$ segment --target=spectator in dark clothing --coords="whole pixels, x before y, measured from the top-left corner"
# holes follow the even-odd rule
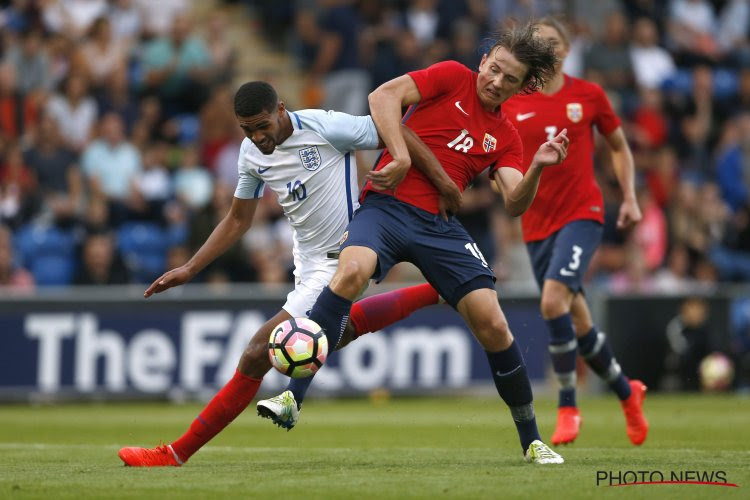
[[[57,123],[51,116],[46,114],[41,117],[36,134],[33,146],[24,153],[24,161],[36,178],[43,205],[42,210],[49,210],[52,214],[55,221],[62,223],[72,220],[80,210],[82,198],[82,180],[76,157],[73,152],[64,147],[58,130]]]
[[[367,95],[370,89],[370,76],[360,65],[358,36],[361,23],[356,9],[350,0],[317,0],[322,10],[319,20],[321,34],[320,41],[314,62],[310,69],[311,77],[322,81],[324,95],[322,107],[326,109],[332,109],[355,115],[363,115],[367,113]]]
[[[111,233],[103,232],[89,234],[83,244],[82,252],[81,265],[74,281],[74,285],[102,285],[125,284],[130,282],[130,277],[114,244],[114,238]]]
[[[634,75],[630,51],[626,19],[620,12],[614,11],[609,14],[606,19],[606,28],[604,41],[593,45],[584,57],[584,62],[586,78],[600,84],[610,90],[617,92],[622,96],[632,90],[634,82]]]
[[[700,389],[699,365],[702,359],[711,352],[710,339],[710,333],[708,327],[708,305],[702,298],[689,298],[680,307],[679,314],[668,323],[666,332],[669,348],[666,362],[667,370],[672,372],[673,379],[679,381],[681,390],[696,390]]]

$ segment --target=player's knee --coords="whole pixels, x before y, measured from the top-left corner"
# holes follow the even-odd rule
[[[340,294],[346,296],[357,295],[369,277],[367,276],[363,267],[357,260],[349,260],[339,267],[331,283],[331,289]]]
[[[512,342],[513,338],[510,328],[506,319],[501,315],[487,321],[483,321],[481,326],[476,333],[479,343],[487,350],[493,352],[507,349]]]
[[[569,308],[561,297],[554,294],[542,294],[540,307],[542,316],[546,320],[558,317],[569,312]]]

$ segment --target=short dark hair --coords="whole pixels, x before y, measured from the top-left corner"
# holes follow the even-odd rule
[[[278,95],[274,88],[266,82],[262,81],[254,81],[245,83],[237,90],[234,100],[234,111],[237,116],[246,117],[257,115],[262,112],[266,112],[270,113],[275,110],[278,103]]]
[[[495,40],[488,53],[488,55],[501,46],[512,54],[518,61],[527,66],[527,74],[524,80],[524,89],[520,92],[525,94],[532,93],[543,87],[546,81],[554,75],[557,58],[551,43],[534,35],[537,29],[533,24],[528,24],[518,27],[513,27],[496,33]]]

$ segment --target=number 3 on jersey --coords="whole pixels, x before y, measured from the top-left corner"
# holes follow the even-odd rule
[[[468,131],[464,128],[459,135],[447,145],[449,148],[466,153],[470,150],[474,143],[474,141],[472,137],[468,135]]]

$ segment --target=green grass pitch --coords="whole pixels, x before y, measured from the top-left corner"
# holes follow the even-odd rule
[[[643,447],[635,448],[626,439],[622,414],[614,397],[583,397],[579,402],[583,417],[582,431],[576,444],[560,449],[567,462],[561,466],[535,466],[524,463],[508,411],[497,398],[445,398],[393,399],[378,402],[365,399],[331,401],[312,399],[306,404],[300,424],[289,433],[254,415],[254,405],[181,468],[137,469],[123,467],[116,454],[121,445],[151,446],[177,438],[200,410],[200,405],[138,404],[94,404],[33,407],[25,406],[0,406],[0,498],[345,498],[528,498],[556,500],[570,498],[750,498],[750,399],[725,396],[648,396],[645,404],[652,431]],[[740,484],[738,488],[701,485],[641,485],[622,487],[596,486],[596,471],[725,471],[727,482]],[[554,401],[544,398],[536,403],[541,433],[548,440],[554,421]]]

